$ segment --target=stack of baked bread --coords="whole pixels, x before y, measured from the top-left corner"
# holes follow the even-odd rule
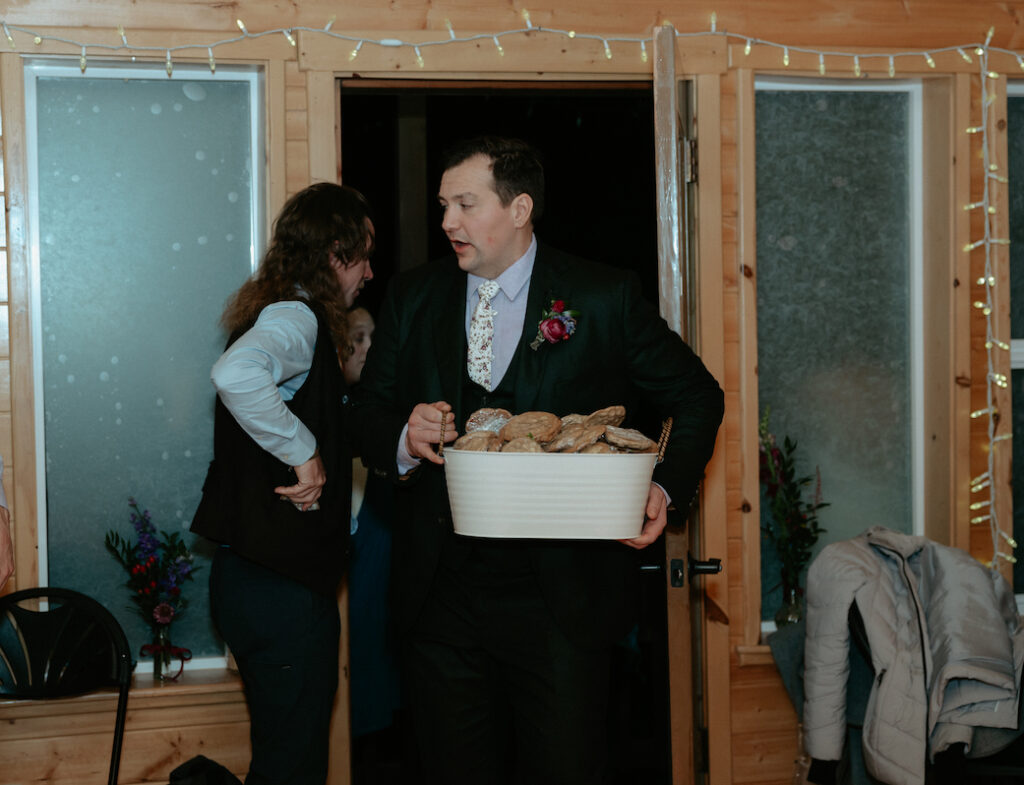
[[[569,414],[562,417],[546,412],[534,411],[513,415],[503,408],[483,408],[474,412],[467,420],[464,434],[455,441],[451,448],[458,450],[475,451],[576,453],[657,452],[658,444],[639,431],[620,427],[625,418],[626,412],[624,406],[610,406],[587,415]]]

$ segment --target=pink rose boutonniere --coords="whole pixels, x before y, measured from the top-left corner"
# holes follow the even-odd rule
[[[551,300],[550,307],[543,314],[538,326],[538,333],[531,343],[530,348],[536,351],[543,342],[555,343],[566,340],[575,332],[577,324],[576,318],[580,313],[575,310],[567,309],[564,300]]]

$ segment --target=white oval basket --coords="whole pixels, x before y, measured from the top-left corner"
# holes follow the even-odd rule
[[[447,482],[455,530],[458,534],[494,538],[590,539],[620,539],[636,537],[641,531],[652,473],[659,455],[652,453],[580,454],[544,453],[513,453],[466,451],[448,448],[444,452]]]

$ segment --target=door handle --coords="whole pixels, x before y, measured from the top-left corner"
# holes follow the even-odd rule
[[[697,560],[688,551],[685,567],[682,559],[672,559],[670,563],[670,582],[673,587],[684,587],[687,577],[692,584],[695,576],[716,574],[722,571],[721,558],[710,558],[706,560]]]

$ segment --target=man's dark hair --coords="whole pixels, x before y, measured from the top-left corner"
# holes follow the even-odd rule
[[[457,142],[446,150],[442,157],[443,171],[447,171],[478,155],[489,157],[495,184],[495,190],[503,206],[507,206],[517,195],[527,193],[533,200],[532,220],[535,224],[544,212],[544,172],[540,152],[528,143],[519,139],[490,136],[480,136]]]

